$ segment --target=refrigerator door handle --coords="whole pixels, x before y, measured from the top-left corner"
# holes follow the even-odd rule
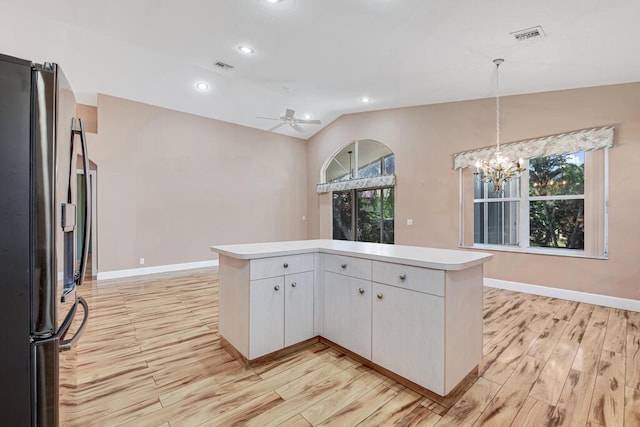
[[[68,330],[68,327],[62,332],[59,347],[60,351],[69,350],[81,336],[87,324],[88,319],[89,315],[89,308],[87,303],[84,298],[78,296],[78,304],[82,305],[83,307],[84,314],[82,322],[80,326],[74,335],[69,339],[64,339],[65,336]],[[75,314],[75,307],[73,311]],[[73,315],[70,317],[73,318]]]
[[[66,334],[75,316],[77,309],[77,304],[73,304],[72,308],[67,314],[63,322],[60,327],[56,333],[48,337],[43,339],[33,340],[31,341],[36,341],[39,343],[45,343],[53,341],[62,339]]]
[[[84,212],[85,216],[83,235],[84,239],[82,256],[78,280],[77,282],[79,287],[83,284],[87,266],[89,245],[91,236],[90,237],[91,224],[92,220],[91,213],[92,204],[91,200],[92,196],[91,192],[90,173],[88,152],[85,132],[82,119],[78,118],[77,120],[79,124],[79,132],[81,139],[81,146],[83,158],[83,163],[86,197],[84,198],[85,204]],[[88,314],[88,309],[84,301],[85,314]]]
[[[82,253],[79,270],[74,272],[72,281],[75,285],[80,286],[84,283],[84,278],[87,266],[89,245],[90,244],[91,216],[91,200],[92,196],[91,192],[90,173],[88,152],[83,122],[81,118],[73,118],[71,128],[71,150],[69,176],[68,197],[67,203],[72,204],[71,189],[71,180],[75,169],[74,146],[74,140],[76,135],[80,135],[81,149],[82,155],[86,197],[84,198],[85,204],[84,210],[83,239]],[[73,250],[67,251],[66,256],[72,258],[69,262],[73,265]],[[73,235],[71,235],[70,245],[73,245]],[[71,285],[70,280],[67,286]]]
[[[89,314],[89,308],[85,299],[81,297],[78,297],[77,304],[74,304],[72,309],[68,313],[58,331],[53,335],[47,338],[37,340],[38,344],[42,344],[54,341],[59,340],[59,350],[61,351],[70,349],[80,337],[87,325]],[[84,313],[82,323],[72,338],[66,340],[64,339],[75,316],[78,304],[82,305]]]

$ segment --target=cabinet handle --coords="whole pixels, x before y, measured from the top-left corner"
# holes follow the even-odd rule
[[[381,293],[377,293],[377,298],[381,300],[382,298],[383,300],[383,294]]]
[[[280,289],[279,285],[275,285],[274,288],[275,291],[278,291]]]
[[[399,277],[400,280],[405,280],[406,278],[406,274],[402,273],[404,274],[400,274]]]
[[[297,285],[297,283],[296,282],[292,282],[291,286],[294,287],[298,286]]]
[[[288,263],[284,263],[283,266],[284,268],[288,268],[289,264],[288,266]]]
[[[347,267],[347,264],[345,263],[343,264],[341,264],[341,268],[344,269],[348,268]]]
[[[363,288],[359,288],[358,291],[360,294],[364,294],[365,293],[365,289]]]

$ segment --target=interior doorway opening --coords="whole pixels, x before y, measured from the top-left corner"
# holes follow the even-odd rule
[[[97,170],[91,169],[89,172],[89,177],[92,197],[91,200],[91,219],[90,237],[88,253],[87,266],[85,275],[85,279],[91,279],[96,277],[98,273],[97,238]],[[84,208],[85,204],[83,198],[85,193],[84,188],[85,184],[84,171],[81,169],[77,169],[77,192],[78,196],[77,205],[77,221],[76,226],[78,230],[82,230],[84,226]],[[76,265],[79,265],[81,256],[81,250],[83,243],[83,237],[80,233],[76,233]]]

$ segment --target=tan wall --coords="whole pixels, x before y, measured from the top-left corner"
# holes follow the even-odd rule
[[[503,143],[605,125],[615,125],[617,148],[610,150],[609,259],[605,260],[498,252],[485,268],[486,277],[635,299],[640,299],[640,258],[638,254],[640,197],[635,166],[640,158],[640,83],[505,97],[501,99],[501,138]],[[315,192],[323,162],[341,146],[352,140],[370,138],[384,143],[395,152],[397,182],[395,196],[395,243],[401,244],[448,248],[458,248],[458,172],[452,169],[452,155],[457,152],[495,144],[495,99],[478,100],[380,111],[343,116],[313,137],[308,144],[308,238],[331,238],[331,201],[329,195],[318,196]],[[405,225],[409,217],[415,221],[413,226]]]
[[[298,139],[178,112],[99,94],[98,107],[99,135],[88,135],[90,157],[98,166],[98,270],[102,272],[140,267],[138,258],[145,257],[144,267],[215,259],[216,255],[209,251],[210,245],[234,243],[306,239],[306,225],[301,219],[306,213],[306,141]]]
[[[83,104],[77,104],[77,116],[83,120],[83,124],[85,132],[90,133],[98,133],[97,111],[97,107]]]

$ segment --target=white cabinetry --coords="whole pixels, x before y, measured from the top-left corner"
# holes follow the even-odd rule
[[[284,279],[284,346],[286,347],[314,337],[314,274],[312,270],[308,272],[286,275]]]
[[[250,332],[249,357],[250,359],[282,349],[284,345],[284,277],[276,277],[272,278],[254,280],[250,282],[250,318],[249,322]]]
[[[456,271],[437,270],[378,261],[373,261],[372,362],[398,374],[440,395],[446,395],[480,362],[482,355],[482,266]]]
[[[482,309],[481,266],[461,271],[445,271],[380,261],[373,261],[360,258],[327,254],[324,260],[324,275],[323,286],[324,308],[323,337],[369,360],[374,363],[440,395],[448,394],[480,361],[482,348]]]
[[[246,260],[238,260],[221,255],[219,296],[220,316],[220,333],[246,360],[252,360],[313,337],[314,307],[314,254],[298,254],[293,255]]]
[[[346,348],[367,359],[371,359],[371,281],[324,271],[324,321],[323,336],[341,346]]]
[[[381,366],[439,394],[444,395],[444,298],[388,285],[373,283],[372,326],[372,361]]]
[[[492,255],[466,252],[356,242],[318,241],[320,247],[315,251],[313,241],[228,246],[214,248],[220,253],[219,286],[219,334],[246,360],[251,361],[319,335],[364,359],[363,363],[379,369],[383,368],[442,396],[449,394],[482,359],[482,265]]]
[[[340,255],[326,254],[324,257],[324,270],[327,271],[366,280],[371,280],[372,274],[372,261],[367,259],[353,257]]]

